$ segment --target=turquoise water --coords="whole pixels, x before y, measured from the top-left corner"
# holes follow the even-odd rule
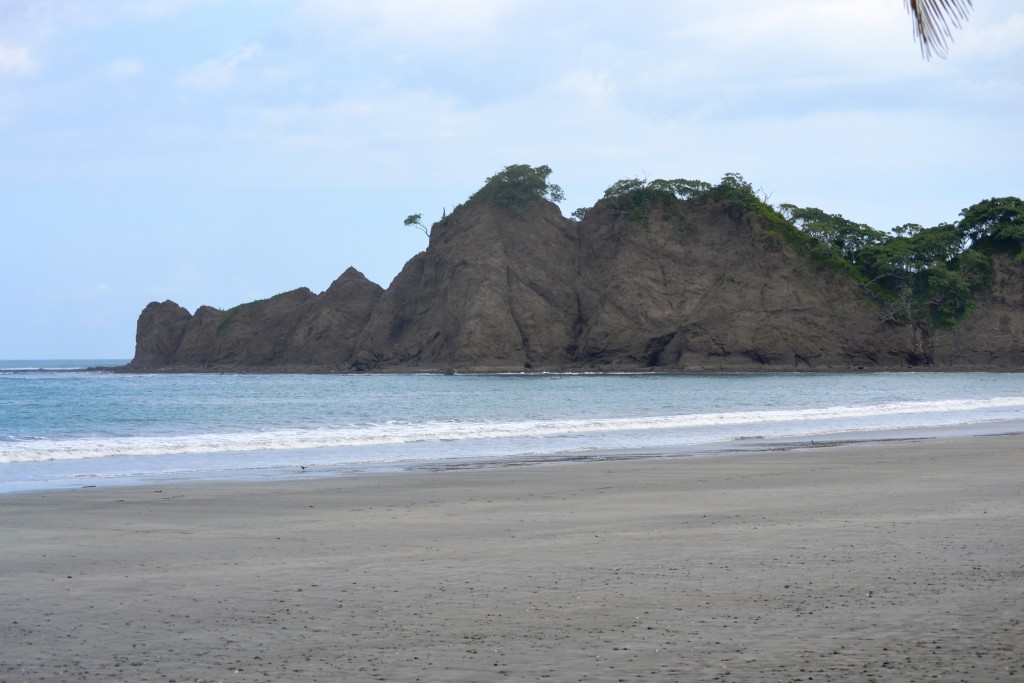
[[[1024,375],[997,373],[750,374],[706,376],[656,375],[234,375],[230,374],[130,375],[80,370],[100,361],[0,362],[0,491],[189,479],[275,478],[455,464],[565,459],[615,451],[624,454],[694,454],[786,439],[809,439],[852,432],[857,438],[879,438],[912,430],[946,434],[1016,432],[1024,421]]]

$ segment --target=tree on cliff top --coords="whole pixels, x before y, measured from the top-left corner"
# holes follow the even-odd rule
[[[484,187],[473,196],[488,194],[497,205],[520,214],[525,214],[537,206],[542,200],[547,199],[556,203],[564,200],[564,193],[558,185],[547,181],[553,169],[546,165],[534,167],[524,164],[514,164],[505,167],[502,171],[488,178]]]
[[[430,231],[422,222],[422,214],[419,213],[409,215],[404,221],[404,226],[409,227],[413,227],[422,231],[429,239]]]
[[[1018,261],[1024,261],[1024,201],[1016,197],[1003,197],[984,200],[961,211],[961,220],[956,227],[963,239],[975,243],[1012,248]]]

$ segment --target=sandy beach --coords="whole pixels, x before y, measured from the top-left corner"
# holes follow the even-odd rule
[[[1024,437],[909,441],[703,458],[660,458],[302,480],[280,483],[184,484],[6,495],[0,504],[0,681],[552,681],[1012,681],[1024,678]]]

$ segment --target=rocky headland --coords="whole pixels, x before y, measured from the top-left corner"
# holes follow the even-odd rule
[[[376,371],[740,371],[952,369],[1024,369],[1024,268],[1014,236],[1024,212],[925,230],[917,226],[893,237],[816,210],[767,206],[739,176],[727,176],[719,186],[692,181],[620,181],[594,206],[567,219],[549,198],[558,187],[546,183],[548,167],[513,166],[491,178],[481,190],[430,228],[428,248],[412,258],[386,290],[350,267],[321,295],[304,288],[224,310],[204,306],[192,313],[172,301],[150,303],[139,316],[135,355],[126,371],[339,372]],[[932,249],[936,234],[961,248]]]

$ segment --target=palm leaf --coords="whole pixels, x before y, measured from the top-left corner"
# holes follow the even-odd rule
[[[946,56],[949,42],[952,38],[952,28],[959,28],[962,21],[967,19],[968,13],[972,6],[972,0],[905,0],[906,6],[914,21],[914,37],[920,42],[923,56],[929,59],[934,54],[942,57]]]

